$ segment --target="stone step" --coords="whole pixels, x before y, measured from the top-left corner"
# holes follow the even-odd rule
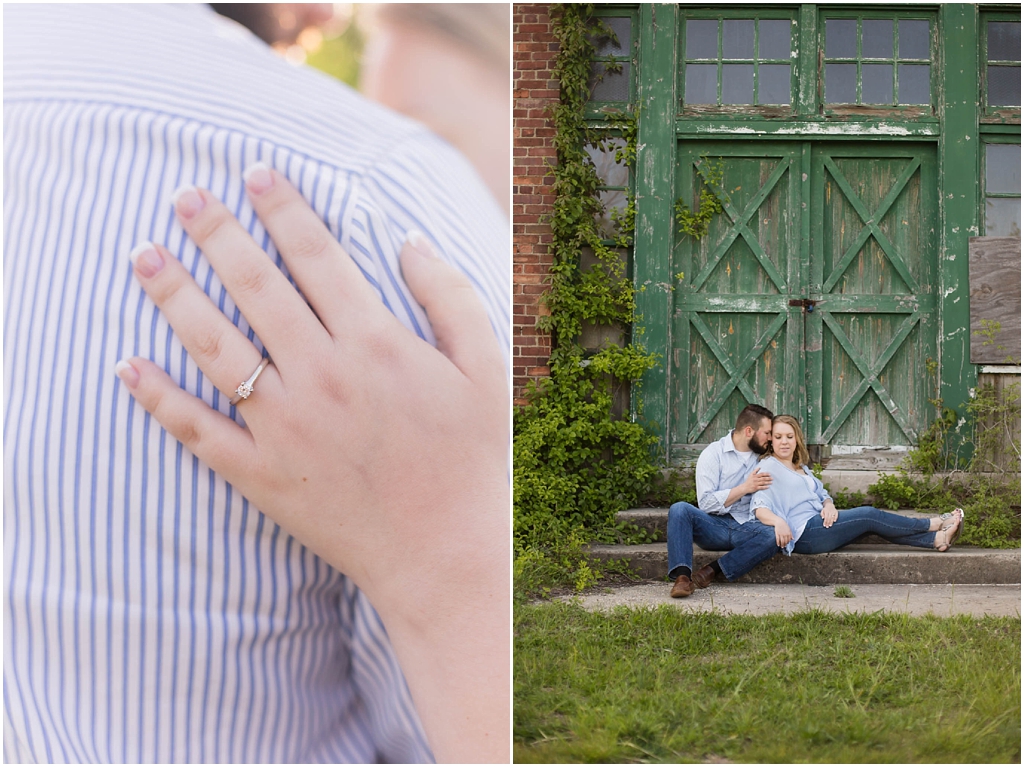
[[[644,508],[642,509],[634,509],[618,512],[616,516],[617,521],[631,523],[654,534],[657,542],[665,542],[667,538],[666,528],[669,510],[665,508]],[[867,534],[858,539],[855,543],[890,546],[894,544],[879,536],[872,534]],[[935,516],[935,513],[924,513],[911,510],[900,510],[893,512],[903,516],[919,518]]]
[[[737,581],[743,583],[800,583],[811,586],[848,584],[1019,584],[1021,573],[1021,549],[988,549],[958,546],[944,553],[907,546],[851,544],[837,551],[815,555],[778,555],[763,563]],[[595,545],[590,547],[590,553],[600,560],[625,559],[645,578],[664,578],[667,574],[667,547],[665,543],[640,545]],[[708,552],[694,546],[694,568],[698,569],[721,556],[722,552]]]

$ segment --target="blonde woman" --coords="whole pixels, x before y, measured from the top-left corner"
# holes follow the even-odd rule
[[[947,551],[962,533],[964,512],[961,508],[934,518],[911,518],[866,506],[839,511],[819,480],[808,470],[809,455],[800,423],[792,416],[780,414],[772,420],[772,452],[760,463],[760,470],[771,475],[773,480],[770,486],[755,493],[751,501],[756,518],[766,525],[774,527],[778,546],[786,553],[813,554],[829,552],[845,546],[865,533],[874,533],[893,543]]]

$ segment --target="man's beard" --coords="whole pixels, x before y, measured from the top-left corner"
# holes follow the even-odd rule
[[[753,435],[749,443],[750,450],[759,455],[764,455],[770,448],[770,443],[762,443],[757,441],[757,435]]]

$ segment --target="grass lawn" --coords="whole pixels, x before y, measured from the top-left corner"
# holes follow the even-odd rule
[[[841,615],[818,611],[760,617],[686,613],[667,607],[593,615],[575,604],[516,605],[514,620],[514,762],[1019,762],[1021,755],[1020,618],[916,617],[888,613]]]

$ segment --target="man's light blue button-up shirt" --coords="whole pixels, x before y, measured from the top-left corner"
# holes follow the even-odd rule
[[[738,522],[742,524],[754,518],[750,508],[750,494],[746,495],[731,505],[726,507],[725,502],[731,490],[744,482],[757,463],[758,455],[752,451],[746,452],[738,451],[732,441],[733,429],[726,436],[704,449],[698,459],[696,469],[696,483],[699,508],[709,514],[730,515]]]

